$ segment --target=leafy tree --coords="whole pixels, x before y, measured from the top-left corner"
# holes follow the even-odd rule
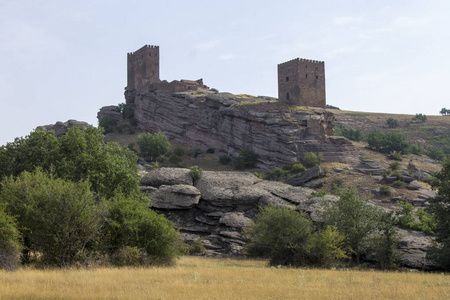
[[[372,244],[372,249],[377,259],[378,263],[382,269],[392,269],[396,267],[396,263],[398,259],[398,254],[396,248],[398,241],[398,237],[397,232],[395,227],[396,219],[393,212],[386,213],[380,213],[379,223],[377,221],[377,226],[378,234],[373,237]]]
[[[142,155],[147,159],[151,161],[156,161],[166,154],[170,151],[171,145],[164,133],[160,132],[153,133],[155,134],[149,133],[144,133],[139,135],[137,144],[138,144]]]
[[[375,131],[370,132],[367,137],[368,146],[371,148],[376,150],[379,151],[383,148],[384,144],[384,135],[381,131],[377,130],[373,130]]]
[[[446,154],[445,154],[444,150],[438,147],[431,146],[428,148],[427,155],[431,158],[439,161],[443,161],[446,157]]]
[[[399,124],[398,120],[392,118],[388,118],[390,119],[387,119],[387,124],[389,128],[395,128],[399,126]]]
[[[24,262],[28,261],[32,252],[42,254],[41,259],[45,264],[61,266],[65,266],[84,259],[89,244],[98,241],[100,232],[102,207],[95,200],[87,180],[76,183],[57,178],[53,178],[38,168],[33,174],[26,171],[16,178],[8,177],[2,182],[0,194],[0,203],[6,206],[7,212],[11,215],[16,216],[21,233],[24,239]]]
[[[21,237],[15,219],[13,218],[4,211],[4,206],[0,204],[0,269],[5,269],[10,270],[15,268],[18,266],[20,253],[22,248]]]
[[[109,215],[105,227],[105,244],[107,252],[113,255],[119,251],[123,251],[123,247],[135,247],[145,254],[145,264],[171,264],[176,257],[180,254],[179,249],[180,241],[178,236],[178,232],[174,229],[173,224],[163,216],[150,209],[150,205],[149,201],[142,198],[132,198],[121,195],[117,195],[111,202],[109,209]]]
[[[137,158],[136,154],[121,147],[115,143],[105,143],[101,130],[93,127],[83,130],[76,127],[71,129],[62,137],[56,138],[52,131],[48,132],[37,129],[24,138],[16,138],[14,142],[0,148],[0,177],[13,175],[17,176],[24,171],[32,172],[35,168],[40,167],[46,172],[50,172],[56,177],[74,181],[88,180],[91,184],[92,191],[107,198],[112,196],[118,191],[129,193],[138,191]]]
[[[442,116],[446,115],[450,115],[450,109],[442,108],[440,112],[439,112]]]
[[[303,163],[307,169],[318,165],[323,161],[323,155],[321,154],[318,155],[312,152],[307,152],[303,159]]]
[[[105,116],[100,119],[99,120],[98,125],[103,128],[105,133],[109,133],[115,131],[113,130],[117,129],[118,124],[117,120],[113,118],[110,116]]]
[[[377,209],[369,204],[368,200],[359,197],[355,188],[349,186],[349,188],[337,190],[337,194],[341,197],[337,202],[328,202],[323,204],[324,210],[321,215],[326,224],[336,226],[341,233],[345,235],[344,243],[347,245],[350,252],[355,261],[359,263],[362,254],[366,253],[370,246],[370,235],[376,232],[377,228],[377,220],[379,217],[379,213]]]
[[[443,162],[443,167],[440,172],[434,174],[431,185],[438,190],[438,195],[434,198],[429,200],[430,204],[427,210],[436,216],[437,223],[434,230],[436,234],[436,240],[439,244],[432,248],[429,252],[429,257],[439,262],[444,269],[448,271],[450,270],[450,160],[448,159]]]
[[[255,166],[257,161],[257,155],[251,150],[246,149],[241,151],[240,151],[239,155],[235,160],[234,165],[235,169],[239,170],[256,167]]]
[[[383,149],[384,147],[384,152],[388,153],[393,152],[406,153],[408,149],[409,145],[404,135],[397,133],[389,133],[385,135]]]
[[[255,224],[246,232],[251,241],[248,247],[250,254],[257,255],[270,258],[270,265],[282,265],[303,266],[311,264],[321,265],[328,264],[336,259],[342,258],[345,256],[341,248],[343,237],[334,227],[328,227],[322,231],[316,231],[311,220],[307,219],[304,213],[285,208],[266,206],[258,213]]]
[[[352,127],[345,126],[341,124],[336,124],[335,130],[334,131],[334,135],[337,136],[343,136],[351,140],[356,141],[360,141],[364,139],[364,136],[361,130],[352,128]]]

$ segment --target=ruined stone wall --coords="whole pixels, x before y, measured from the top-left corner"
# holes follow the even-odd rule
[[[126,89],[131,90],[136,90],[136,92],[140,93],[144,92],[149,89],[150,85],[156,83],[160,83],[159,70],[159,46],[146,45],[133,53],[128,53],[127,58],[127,85]]]
[[[297,59],[292,60],[278,65],[278,86],[279,100],[286,103],[294,105],[303,106],[318,107],[325,108],[326,104],[325,87],[325,79],[324,62],[297,58]]]

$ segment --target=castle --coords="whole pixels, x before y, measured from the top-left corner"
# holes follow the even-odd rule
[[[278,65],[278,97],[279,101],[291,105],[325,108],[326,104],[325,93],[325,79],[324,62],[297,58]],[[174,93],[188,91],[193,91],[207,87],[203,85],[202,78],[196,81],[186,80],[168,82],[160,80],[159,46],[146,45],[138,50],[127,55],[127,91],[134,91],[138,94],[157,89],[169,93]]]

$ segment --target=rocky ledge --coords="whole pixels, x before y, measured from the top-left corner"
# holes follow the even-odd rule
[[[234,95],[227,93],[214,93],[210,91],[200,91],[169,94],[157,90],[141,94],[130,91],[126,91],[127,104],[134,108],[135,116],[141,129],[151,132],[162,131],[173,141],[196,148],[203,149],[213,148],[217,154],[235,156],[243,149],[249,149],[258,155],[257,167],[264,169],[272,169],[288,163],[294,160],[301,160],[307,152],[321,153],[326,161],[332,161],[353,164],[359,162],[357,150],[350,141],[342,137],[331,136],[333,132],[333,126],[334,114],[324,109],[307,107],[293,107],[282,104],[272,98],[253,97]]]
[[[240,255],[244,245],[247,241],[244,234],[245,228],[253,223],[260,207],[268,205],[283,206],[305,212],[314,222],[322,222],[317,214],[321,209],[321,201],[336,201],[339,197],[327,195],[322,197],[311,197],[313,190],[309,188],[289,185],[285,183],[272,181],[262,181],[252,174],[244,172],[225,172],[203,171],[199,180],[193,181],[189,174],[189,169],[173,168],[159,168],[151,171],[141,179],[141,189],[148,192],[154,209],[164,214],[175,223],[180,232],[181,237],[186,241],[200,241],[206,249],[206,255]],[[438,268],[435,264],[425,259],[427,248],[432,242],[432,238],[422,233],[399,229],[400,240],[397,247],[399,252],[401,265],[408,267],[430,270]]]

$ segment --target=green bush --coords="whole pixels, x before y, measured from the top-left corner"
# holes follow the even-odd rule
[[[429,157],[435,160],[439,161],[443,161],[446,157],[446,155],[443,149],[437,147],[431,146],[428,149],[427,154]]]
[[[182,158],[181,157],[174,154],[169,157],[169,162],[173,164],[174,165],[178,165],[182,160]]]
[[[309,168],[320,165],[320,164],[323,160],[323,155],[321,154],[318,155],[312,152],[307,152],[303,159],[303,163],[306,168]]]
[[[402,161],[403,158],[402,157],[401,153],[397,152],[398,151],[394,151],[390,153],[389,156],[390,158],[395,160],[398,161]],[[399,165],[398,162],[397,165]]]
[[[419,143],[413,143],[415,144],[410,144],[410,146],[408,152],[419,156],[425,154],[425,150],[423,144]]]
[[[144,133],[138,136],[137,144],[139,145],[140,151],[144,158],[152,161],[156,161],[168,153],[171,147],[171,145],[164,133],[160,132],[153,133],[155,134],[148,133]]]
[[[172,264],[174,260],[180,253],[180,247],[181,243],[177,232],[174,228],[173,224],[162,215],[158,214],[149,207],[149,202],[143,199],[126,197],[122,195],[117,195],[112,201],[109,207],[109,215],[104,230],[104,242],[107,252],[112,254],[124,247],[135,247],[145,252],[148,264]]]
[[[397,206],[401,210],[396,212],[397,225],[403,228],[426,232],[425,233],[429,234],[434,235],[434,231],[436,227],[436,219],[434,215],[419,208],[414,214],[414,206],[411,204],[406,202],[398,201]]]
[[[112,132],[117,129],[118,124],[117,120],[116,120],[109,116],[105,116],[99,120],[99,126],[103,128],[105,133],[109,133]]]
[[[333,261],[345,257],[344,253],[341,248],[343,236],[337,232],[334,227],[327,227],[325,230],[317,231],[312,222],[306,218],[305,214],[286,208],[280,208],[265,206],[259,213],[253,226],[247,230],[247,234],[251,242],[247,245],[247,249],[250,254],[270,258],[270,265],[288,265],[293,266],[320,265],[330,264]]]
[[[190,174],[194,182],[199,179],[200,179],[202,170],[201,168],[198,168],[198,166],[191,166],[190,169]]]
[[[175,154],[177,156],[181,157],[185,155],[185,150],[181,147],[176,147],[173,152],[173,154]]]
[[[396,181],[392,183],[392,186],[395,188],[401,189],[405,188],[405,184],[404,182],[400,180],[396,180]]]
[[[287,177],[288,171],[282,169],[278,167],[274,169],[266,174],[265,178],[266,180],[277,181],[281,180]]]
[[[393,170],[399,170],[400,168],[400,164],[397,160],[396,162],[393,162],[389,164],[390,169]]]
[[[19,259],[22,249],[21,236],[16,223],[15,219],[6,213],[4,209],[3,205],[0,205],[0,269],[12,270],[18,267],[19,263]]]
[[[413,121],[419,121],[423,123],[427,121],[427,116],[424,114],[420,113],[416,113],[415,117],[412,118]]]
[[[211,148],[208,148],[206,151],[206,153],[213,154],[215,153],[215,149]]]
[[[11,215],[17,216],[17,221],[25,242],[24,262],[28,262],[31,253],[40,253],[39,260],[46,265],[66,266],[84,260],[90,245],[99,241],[103,209],[94,198],[94,194],[90,190],[90,184],[85,181],[75,183],[61,179],[55,179],[38,169],[33,173],[24,172],[15,179],[11,177],[5,179],[2,183],[0,195],[0,203],[6,206],[7,212]]]
[[[365,138],[363,134],[359,129],[355,129],[351,127],[347,127],[347,126],[340,124],[335,125],[334,134],[336,136],[343,136],[351,140],[356,141],[361,141]]]
[[[381,196],[386,197],[390,197],[392,195],[392,191],[391,191],[390,187],[384,185],[382,186],[381,186],[379,190],[381,195]]]
[[[229,164],[232,160],[232,158],[231,157],[226,155],[223,155],[219,157],[219,162],[224,165],[225,165]]]
[[[134,267],[141,266],[148,264],[146,252],[139,248],[134,246],[133,247],[129,246],[123,246],[114,252],[111,256],[110,260],[112,264],[119,267],[130,266],[136,266]]]
[[[244,150],[240,151],[239,156],[235,159],[234,164],[235,169],[239,170],[253,168],[255,167],[257,160],[257,155],[251,150],[245,149],[247,150]]]
[[[399,124],[398,120],[392,118],[388,118],[390,119],[387,119],[387,124],[389,127],[390,128],[395,128],[399,126]]]

